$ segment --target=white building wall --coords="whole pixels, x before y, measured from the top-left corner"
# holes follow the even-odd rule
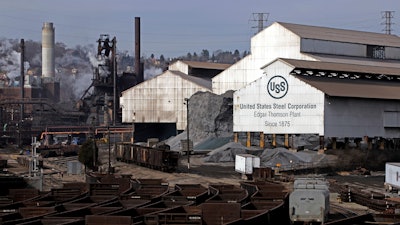
[[[207,88],[198,85],[168,71],[165,72],[165,73],[131,88],[122,93],[122,97],[120,97],[120,102],[122,109],[122,123],[132,123],[133,121],[137,123],[177,123],[177,130],[184,130],[186,127],[186,111],[185,98],[190,98],[190,96],[199,91],[212,91]]]
[[[216,94],[222,94],[229,90],[237,90],[243,87],[247,84],[259,78],[263,75],[263,71],[259,68],[278,58],[287,58],[309,60],[315,60],[315,59],[300,52],[300,37],[283,27],[276,22],[251,38],[251,54],[247,56],[238,62],[216,76],[212,79],[213,91]]]
[[[315,134],[324,135],[324,93],[292,76],[288,74],[293,68],[278,60],[265,68],[266,75],[264,75],[259,79],[236,91],[233,96],[233,102],[234,106],[233,111],[233,128],[234,132],[260,132],[272,134]],[[280,83],[286,81],[286,84]]]
[[[174,63],[170,65],[169,64],[168,70],[172,70],[179,71],[186,74],[189,74],[189,66],[185,63],[179,60]]]

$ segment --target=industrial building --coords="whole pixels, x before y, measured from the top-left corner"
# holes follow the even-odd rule
[[[67,136],[71,139],[73,135],[90,135],[94,132],[101,133],[107,132],[132,135],[132,128],[121,125],[121,114],[119,108],[119,96],[121,92],[135,85],[143,80],[143,71],[139,56],[135,73],[129,72],[124,72],[118,75],[116,59],[116,38],[111,38],[106,34],[102,34],[98,40],[97,64],[93,71],[93,77],[80,99],[78,99],[75,105],[60,102],[60,86],[69,84],[60,84],[61,78],[68,75],[60,72],[56,78],[55,59],[55,29],[52,22],[44,22],[42,29],[42,67],[40,76],[31,71],[27,73],[24,68],[25,52],[24,40],[21,38],[20,49],[21,58],[20,63],[21,71],[20,76],[10,80],[5,73],[0,78],[0,124],[3,128],[2,136],[11,137],[13,143],[24,144],[29,144],[32,137],[46,137],[45,144],[52,144],[51,136],[55,134]],[[141,51],[138,43],[137,51]],[[134,21],[139,24],[139,18]]]
[[[145,140],[147,134],[151,133],[152,137],[167,138],[176,134],[186,129],[187,113],[187,104],[190,96],[199,91],[207,91],[211,92],[211,78],[231,65],[224,64],[187,61],[177,61],[170,65],[167,71],[155,77],[137,85],[123,92],[120,98],[120,103],[122,111],[122,123],[134,123],[135,129],[135,140]]]
[[[62,123],[62,121],[78,121],[82,115],[79,113],[64,113],[54,107],[60,100],[60,82],[55,79],[55,63],[54,59],[55,37],[55,29],[52,22],[44,22],[42,29],[42,74],[40,75],[25,73],[24,63],[21,62],[25,62],[25,45],[24,39],[21,39],[20,46],[21,56],[20,61],[21,69],[20,77],[15,77],[13,81],[8,78],[6,73],[3,76],[0,89],[0,122],[3,127],[3,131],[2,135],[13,137],[25,137],[29,140],[33,134],[37,134],[42,128],[43,124],[49,125],[57,123]]]
[[[234,64],[221,66],[209,63],[179,61],[169,66],[169,70],[157,77],[134,87],[122,93],[121,102],[123,123],[148,124],[167,124],[169,130],[184,130],[186,126],[186,112],[185,99],[198,91],[211,91],[216,94],[221,94],[234,89],[234,132],[258,133],[262,136],[266,134],[285,134],[287,140],[288,134],[314,134],[324,137],[373,137],[394,138],[398,136],[398,107],[395,102],[399,99],[396,87],[400,73],[400,38],[394,35],[275,22],[251,38],[251,54]],[[221,71],[206,78],[212,81],[207,84],[202,80],[193,80],[195,74],[202,74],[211,64],[212,71]],[[268,94],[268,88],[283,95],[279,97]],[[288,106],[304,108],[292,110]],[[261,137],[260,145],[265,139]]]
[[[238,88],[234,95],[234,132],[256,132],[263,136],[267,134],[285,134],[287,144],[288,134],[316,134],[321,137],[338,138],[363,138],[367,141],[372,138],[398,138],[400,131],[400,105],[398,104],[400,87],[400,37],[391,35],[363,32],[281,23],[275,23],[251,39],[253,48],[256,52],[238,63],[241,67],[251,64],[255,66],[260,57],[260,52],[264,53],[267,59],[271,59],[273,52],[277,58],[259,67],[260,72],[256,69],[249,68],[246,72],[234,69],[240,66],[235,65],[213,78],[213,90],[220,92],[230,88]],[[260,74],[259,78],[247,84],[243,81],[249,81]],[[249,61],[253,58],[254,62]]]
[[[400,67],[400,38],[394,35],[329,28],[294,24],[280,22],[276,22],[255,35],[251,39],[251,54],[250,54],[238,62],[216,76],[212,80],[214,93],[221,94],[229,90],[237,90],[263,76],[263,72],[262,67],[271,62],[277,58],[283,58],[316,61],[333,62],[378,66],[386,65],[389,67]]]
[[[265,75],[234,93],[234,132],[261,132],[265,134],[316,134],[327,137],[336,138],[344,138],[348,137],[357,138],[367,137],[374,138],[398,138],[400,130],[399,80],[400,69],[391,67],[365,66],[340,63],[330,63],[289,59],[278,59],[264,67]]]

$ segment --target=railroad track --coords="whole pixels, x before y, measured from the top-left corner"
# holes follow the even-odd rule
[[[51,190],[53,188],[57,188],[55,187],[62,188],[63,186],[63,184],[61,180],[54,177],[50,174],[43,176],[43,190]]]
[[[61,175],[62,176],[67,175],[67,162],[70,161],[78,160],[78,156],[72,156],[68,157],[62,157],[46,158],[43,163],[44,167],[48,169],[45,173],[43,177],[43,189],[45,190],[49,190],[53,188],[59,188],[63,187],[63,183]]]
[[[333,221],[325,223],[325,225],[365,225],[373,223],[371,224],[376,224],[372,214],[368,213],[369,214],[358,215],[346,218]]]
[[[340,206],[336,204],[332,204],[331,202],[330,207],[330,215],[328,216],[332,217],[334,216],[339,218],[347,218],[359,215],[361,214],[357,212],[344,207]]]
[[[328,225],[357,225],[370,224],[375,222],[375,221],[372,214],[370,213],[362,212],[350,209],[337,204],[330,204],[330,210],[329,221],[325,224]]]
[[[69,161],[73,161],[78,160],[78,156],[70,156],[68,157],[60,157],[48,158],[44,159],[44,165],[49,168],[53,168],[54,169],[59,171],[57,172],[62,172],[60,171],[66,172],[67,168],[67,162]]]
[[[338,192],[343,205],[353,203],[364,206],[367,209],[342,209],[341,204],[331,203],[332,212],[338,211],[336,215],[340,215],[345,218],[337,217],[337,220],[326,223],[330,225],[347,224],[351,225],[356,224],[360,225],[365,224],[397,224],[393,221],[400,221],[392,218],[397,218],[393,211],[399,208],[400,204],[390,201],[389,197],[391,193],[386,193],[383,184],[383,180],[382,176],[350,176],[346,177],[342,177],[338,178],[337,182],[333,182],[330,186],[331,192]],[[377,221],[386,221],[384,222],[375,222]]]

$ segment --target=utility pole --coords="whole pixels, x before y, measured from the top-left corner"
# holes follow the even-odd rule
[[[25,70],[24,66],[25,56],[25,44],[24,39],[21,39],[20,45],[21,55],[21,61],[20,68],[21,66],[20,77],[21,95],[21,99],[23,102],[25,97],[24,84]],[[24,118],[24,104],[22,101],[20,112],[20,120],[21,122]]]
[[[108,174],[111,174],[111,141],[110,134],[110,130],[109,126],[107,126],[108,134]]]
[[[184,100],[186,101],[187,111],[187,130],[186,128],[187,132],[187,161],[188,173],[190,170],[190,143],[189,126],[189,98],[185,98]]]
[[[392,32],[392,28],[391,28],[394,23],[392,22],[394,11],[383,11],[381,12],[382,16],[382,20],[383,18],[384,20],[385,21],[380,24],[385,25],[384,32],[385,30],[385,33],[390,35]]]
[[[257,26],[253,26],[252,28],[257,28],[257,32],[255,33],[257,33],[263,30],[264,28],[264,20],[266,24],[267,21],[269,16],[269,13],[253,13],[252,16],[253,17],[251,21],[256,22],[257,22]]]
[[[114,37],[112,41],[113,44],[112,49],[113,47],[112,53],[113,51],[112,57],[113,72],[112,70],[113,77],[113,103],[112,124],[114,126],[116,125],[117,113],[117,100],[118,102],[117,95],[117,70],[116,51],[116,37]]]
[[[96,151],[95,134],[95,118],[93,115],[92,120],[92,125],[91,123],[92,132],[92,141],[93,143],[92,142],[93,152],[93,170],[96,171]]]
[[[23,137],[22,132],[23,128],[24,112],[24,99],[25,95],[24,86],[24,74],[25,70],[24,66],[25,56],[25,44],[24,39],[21,39],[20,44],[20,49],[21,53],[20,60],[21,60],[20,67],[20,82],[21,98],[22,102],[20,106],[20,116],[18,124],[19,129],[18,130],[18,145],[21,146],[22,146],[23,143],[22,138]]]
[[[135,140],[134,139],[135,125],[136,114],[137,113],[133,112],[132,121],[132,131],[131,136],[132,134],[131,139],[131,144],[133,144]]]

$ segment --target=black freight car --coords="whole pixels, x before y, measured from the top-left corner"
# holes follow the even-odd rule
[[[171,151],[168,145],[163,145],[156,147],[151,147],[143,146],[135,144],[127,143],[117,143],[116,159],[127,163],[131,163],[150,168],[163,171],[170,172],[175,171],[178,166],[179,152]]]

